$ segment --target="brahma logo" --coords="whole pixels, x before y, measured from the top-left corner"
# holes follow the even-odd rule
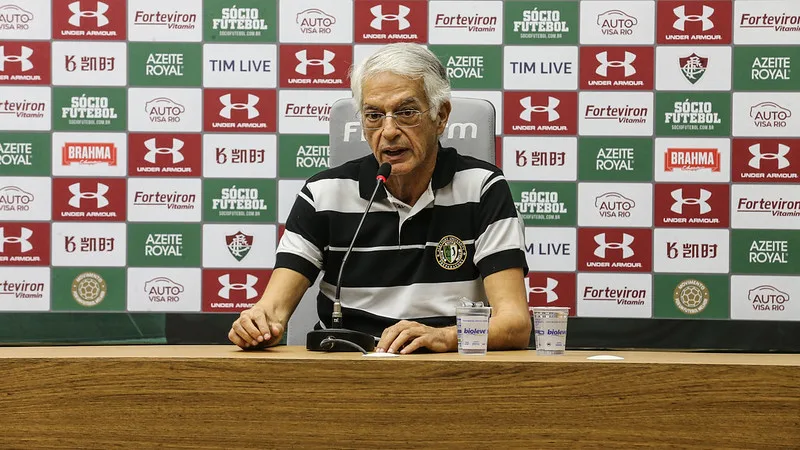
[[[125,221],[125,208],[126,180],[109,178],[89,180],[74,178],[53,178],[53,220],[64,221]]]
[[[0,266],[50,266],[50,224],[33,222],[19,223],[5,222],[0,225]]]
[[[201,136],[197,134],[142,134],[130,133],[128,141],[129,153],[128,176],[199,176],[201,171],[201,159],[200,152],[190,149],[198,149],[201,144]]]
[[[167,277],[156,277],[145,282],[144,289],[145,294],[150,302],[155,303],[176,303],[181,301],[181,294],[183,294],[185,290],[184,286]]]
[[[145,111],[149,118],[150,122],[155,123],[176,123],[181,121],[182,114],[186,111],[186,107],[167,97],[157,97],[145,103]]]
[[[506,134],[577,134],[577,92],[513,92],[505,91],[504,96],[504,105],[505,115],[504,126]]]
[[[291,45],[281,45],[280,50],[280,87],[312,86],[325,86],[347,88],[349,84],[347,72],[353,60],[353,46],[341,45],[309,46]]]
[[[26,10],[15,4],[8,4],[0,6],[0,31],[25,31],[31,29],[31,24],[34,20],[35,16],[32,12]]]
[[[427,2],[422,2],[402,0],[370,0],[355,2],[355,43],[423,42],[427,42]]]
[[[20,43],[5,41],[0,41],[0,84],[31,85],[50,84],[51,75],[50,62],[51,58],[49,42],[24,42]]]
[[[680,148],[668,147],[665,154],[664,165],[666,172],[681,171],[689,171],[708,170],[712,172],[720,172],[720,153],[718,148]]]
[[[775,140],[757,139],[734,139],[733,144],[733,181],[760,182],[800,182],[800,150],[800,139],[779,139]]]
[[[273,132],[277,130],[275,113],[276,99],[276,91],[263,89],[204,89],[204,131],[262,132]]]
[[[104,143],[100,142],[84,143],[74,142],[67,142],[62,146],[61,153],[61,166],[82,165],[89,165],[104,164],[109,167],[118,166],[117,153],[118,149],[113,142]]]
[[[696,182],[713,183],[730,181],[731,155],[731,138],[706,138],[702,139],[682,138],[658,138],[655,142],[656,167],[655,176],[655,182]]]
[[[623,272],[650,272],[652,264],[652,230],[648,228],[609,229],[603,228],[579,228],[578,233],[578,271],[602,271],[617,270]]]
[[[694,43],[731,44],[732,35],[732,2],[728,1],[707,0],[695,1],[662,1],[657,2],[657,44]]]
[[[761,102],[751,107],[749,111],[749,115],[753,120],[755,127],[760,128],[786,128],[788,119],[792,117],[792,111],[782,106],[775,102],[768,101],[766,102]]]
[[[581,61],[580,66],[581,89],[617,89],[621,88],[635,90],[653,90],[654,47],[627,47],[623,48],[615,47],[581,47],[580,52]]]
[[[683,227],[690,226],[700,228],[727,228],[729,223],[730,199],[729,184],[666,184],[658,183],[655,187],[655,205],[658,205],[655,210],[656,227]]]
[[[258,301],[265,290],[271,274],[272,270],[224,270],[204,269],[202,275],[203,293],[203,312],[238,312],[250,308]]]
[[[786,303],[790,301],[790,295],[771,285],[761,285],[748,291],[748,298],[754,311],[785,311],[786,307]]]
[[[526,278],[526,288],[528,296],[528,307],[531,308],[541,306],[566,307],[570,307],[570,315],[574,316],[576,313],[575,303],[576,299],[576,273],[551,272],[538,272],[530,273]]]
[[[69,40],[126,40],[126,25],[125,21],[126,11],[125,2],[94,0],[54,0],[52,17],[53,21],[53,38]]]
[[[609,10],[597,15],[596,22],[603,35],[612,36],[629,36],[633,34],[640,21],[634,16],[630,15],[623,11],[618,9]]]

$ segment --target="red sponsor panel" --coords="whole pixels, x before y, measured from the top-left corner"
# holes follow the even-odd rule
[[[652,90],[654,82],[654,47],[580,47],[580,88],[591,90]]]
[[[280,87],[285,88],[295,87],[310,88],[350,88],[348,71],[353,61],[353,47],[349,45],[280,45]]]
[[[566,307],[570,308],[569,316],[575,316],[577,311],[576,304],[576,274],[571,272],[530,272],[527,277],[528,304],[529,308],[542,306],[553,307]]]
[[[502,169],[502,160],[503,156],[502,149],[502,136],[495,136],[495,164],[497,167]]]
[[[53,221],[97,221],[124,222],[126,218],[126,179],[115,178],[53,178]]]
[[[656,183],[654,199],[655,227],[700,228],[728,228],[730,219],[730,188],[728,184],[676,184]]]
[[[280,243],[280,239],[281,240],[286,229],[286,225],[284,224],[280,224],[278,225],[277,236],[277,242]]]
[[[360,0],[355,3],[355,43],[367,43],[382,44],[394,42],[409,42],[426,43],[428,36],[427,26],[428,6],[426,1],[386,0]]]
[[[202,296],[203,300],[202,311],[207,312],[233,313],[240,312],[253,306],[262,297],[273,270],[245,269],[204,269],[202,275]]]
[[[50,266],[51,242],[50,222],[0,222],[0,266]]]
[[[657,43],[682,45],[691,44],[732,44],[732,16],[733,2],[729,0],[686,0],[682,1],[666,0],[656,1],[657,11]]]
[[[51,83],[51,51],[50,42],[30,41],[0,41],[0,85],[45,85]]]
[[[784,139],[734,139],[732,146],[732,178],[734,182],[773,183],[800,183],[800,139]]]
[[[226,89],[204,89],[204,131],[209,131],[233,133],[252,132],[260,133],[277,131],[276,108],[276,89]]]
[[[201,134],[151,133],[131,133],[128,137],[128,149],[129,157],[128,176],[143,176],[166,177],[178,176],[191,177],[200,177],[202,156],[201,139]]]
[[[611,229],[607,228],[578,228],[578,270],[593,272],[650,272],[652,268],[652,229],[644,228]]]
[[[527,92],[505,91],[503,103],[504,115],[504,134],[555,135],[573,135],[577,133],[578,92]]]
[[[125,0],[53,0],[52,21],[52,38],[58,40],[126,40],[126,15],[127,5]]]

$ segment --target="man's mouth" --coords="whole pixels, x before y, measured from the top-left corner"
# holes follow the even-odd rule
[[[407,151],[408,151],[408,148],[393,148],[389,149],[384,149],[383,152],[386,156],[391,157],[396,157],[401,155]]]

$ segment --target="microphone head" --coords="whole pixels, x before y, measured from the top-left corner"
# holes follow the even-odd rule
[[[390,163],[383,163],[379,168],[375,179],[385,182],[391,173],[392,167]]]

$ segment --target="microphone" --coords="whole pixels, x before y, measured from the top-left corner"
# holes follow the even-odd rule
[[[330,329],[322,330],[313,330],[307,334],[307,349],[313,351],[360,351],[365,354],[375,348],[374,336],[365,333],[343,328],[340,294],[343,274],[346,263],[351,253],[358,235],[379,189],[386,181],[391,172],[391,164],[384,163],[379,167],[376,177],[376,184],[365,210],[362,215],[349,247],[343,257],[338,275],[333,306],[332,325]]]

